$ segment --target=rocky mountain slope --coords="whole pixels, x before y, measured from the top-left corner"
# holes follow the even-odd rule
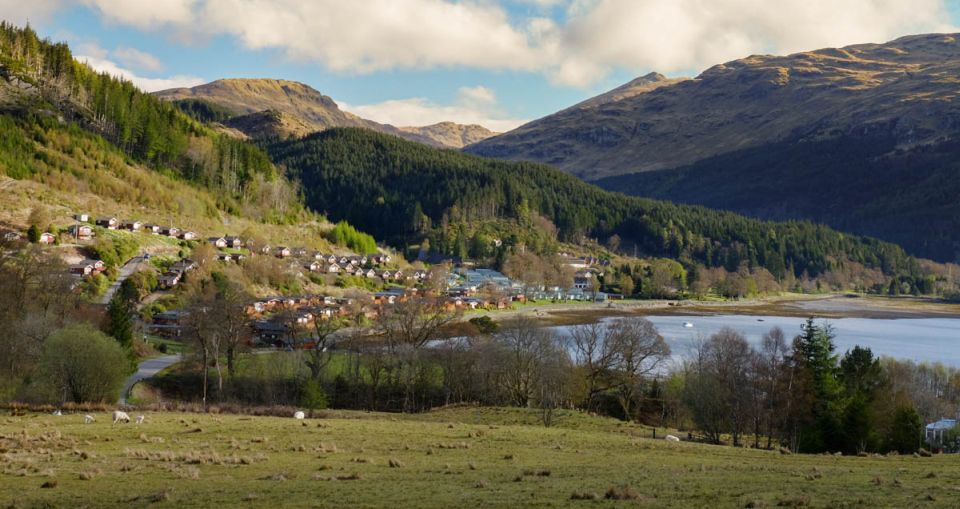
[[[904,37],[885,44],[865,44],[779,56],[754,56],[714,66],[693,79],[679,80],[621,97],[615,91],[467,148],[469,152],[489,156],[547,162],[588,180],[598,180],[605,187],[641,195],[724,208],[765,218],[807,218],[901,243],[917,254],[952,261],[960,257],[960,209],[937,198],[950,188],[959,192],[953,140],[960,135],[960,35],[931,34]]]
[[[481,141],[497,134],[479,125],[474,124],[468,125],[459,124],[452,122],[443,122],[423,127],[401,127],[400,131],[434,141],[435,143],[429,143],[440,147],[461,148]]]
[[[399,128],[365,119],[340,109],[335,101],[309,86],[295,81],[270,79],[223,79],[195,87],[171,89],[154,93],[159,97],[171,101],[190,99],[207,101],[234,112],[236,116],[223,122],[226,126],[236,129],[253,138],[274,137],[297,137],[335,127],[360,127],[398,136],[414,141],[434,146],[448,148],[460,148],[495,134],[479,126],[466,126],[449,122],[423,127],[411,127]]]

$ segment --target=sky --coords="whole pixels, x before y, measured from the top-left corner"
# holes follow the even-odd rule
[[[0,18],[18,24],[29,22],[43,37],[70,43],[75,55],[95,68],[125,77],[147,91],[200,84],[222,78],[280,78],[304,82],[339,102],[341,108],[373,120],[400,126],[425,125],[447,120],[504,131],[556,111],[653,71],[673,77],[693,76],[715,64],[754,54],[778,54],[867,42],[884,42],[909,33],[960,32],[960,0],[35,0],[0,0]]]

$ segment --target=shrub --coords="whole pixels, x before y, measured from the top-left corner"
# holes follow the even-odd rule
[[[130,364],[129,359],[123,349],[115,340],[86,324],[78,324],[61,329],[53,334],[45,341],[40,361],[40,384],[47,390],[49,400],[57,402],[71,401],[75,403],[115,401],[116,397],[129,370]]]

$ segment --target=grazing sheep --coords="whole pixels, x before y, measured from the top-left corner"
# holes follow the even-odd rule
[[[84,416],[84,423],[86,424],[90,424],[94,422],[95,420],[94,416],[88,414]]]
[[[58,409],[53,412],[52,411],[52,415],[57,416],[62,416],[62,414],[61,410]]]
[[[127,413],[118,410],[113,412],[112,417],[113,415],[113,423],[115,424],[121,421],[128,423],[130,422],[130,418]]]
[[[679,438],[673,435],[669,435],[669,434],[665,436],[665,440],[668,441],[675,442],[679,442],[680,440]]]
[[[141,424],[144,422],[145,416],[143,415],[138,415],[135,420],[136,424]]]
[[[298,411],[294,413],[294,419],[301,420],[305,419],[305,415],[304,412],[300,411]]]

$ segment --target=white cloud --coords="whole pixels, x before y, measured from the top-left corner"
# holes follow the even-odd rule
[[[308,2],[297,0],[220,0],[207,2],[198,14],[207,29],[236,36],[247,47],[253,49],[278,48],[294,59],[318,61],[334,71],[362,73],[395,68],[430,68],[440,66],[467,66],[476,68],[536,70],[540,65],[539,57],[523,29],[511,25],[505,10],[491,2],[452,2],[444,0],[374,0],[347,2],[340,0],[315,0]]]
[[[62,6],[62,0],[0,0],[0,19],[19,25],[23,25],[29,22],[32,24],[45,21]]]
[[[108,22],[162,31],[178,42],[200,40],[221,35],[233,36],[246,48],[278,50],[293,60],[316,63],[339,73],[363,73],[394,69],[465,68],[540,72],[559,84],[588,88],[618,69],[638,74],[654,70],[672,74],[698,71],[716,63],[756,53],[782,53],[864,42],[883,42],[905,34],[957,30],[950,23],[945,0],[450,0],[0,0],[0,10],[5,18],[42,17],[67,4],[83,4],[97,11]],[[564,13],[556,19],[543,17],[543,12]]]
[[[497,132],[505,132],[525,123],[525,120],[511,118],[503,113],[497,105],[497,100],[493,91],[485,87],[460,87],[457,98],[452,104],[438,104],[426,98],[417,98],[395,99],[373,104],[361,105],[342,104],[343,109],[368,119],[396,126],[424,126],[446,121],[450,121],[462,124],[477,124]]]
[[[143,29],[154,28],[166,25],[183,25],[191,23],[193,19],[193,10],[200,3],[196,0],[74,0],[75,2],[92,8],[100,12],[101,16],[108,21]]]
[[[95,70],[108,73],[128,80],[141,89],[150,92],[172,88],[195,86],[206,82],[201,78],[184,75],[177,75],[161,78],[150,78],[141,76],[116,64],[116,63],[101,56],[91,55],[75,55],[76,59],[89,65]]]
[[[758,53],[788,53],[825,47],[867,42],[883,42],[905,34],[954,30],[942,0],[796,0],[581,0],[570,7],[566,24],[558,31],[552,32],[547,47],[554,52],[548,72],[556,82],[586,87],[616,68],[638,71],[649,70],[671,73],[702,69],[714,64]]]
[[[157,58],[149,53],[128,47],[119,47],[111,52],[112,56],[125,66],[140,70],[156,72],[162,70],[164,66]]]

